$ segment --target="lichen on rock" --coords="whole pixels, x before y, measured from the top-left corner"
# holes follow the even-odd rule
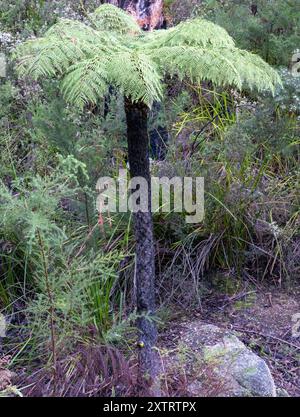
[[[277,397],[276,390],[274,381],[270,371],[265,361],[243,344],[233,332],[221,329],[213,325],[196,322],[186,324],[184,333],[181,339],[193,355],[200,362],[203,368],[210,369],[211,375],[215,381],[218,381],[219,389],[217,396],[224,397]],[[190,394],[196,396],[202,396],[205,382],[202,374],[189,385]],[[189,354],[189,358],[193,357]]]

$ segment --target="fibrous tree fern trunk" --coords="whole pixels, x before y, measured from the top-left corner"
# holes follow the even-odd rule
[[[155,273],[153,224],[151,210],[151,186],[149,160],[148,116],[148,107],[142,102],[134,103],[129,99],[125,99],[125,108],[127,123],[128,157],[129,161],[131,177],[143,177],[148,182],[148,211],[134,213],[134,231],[136,243],[136,259],[135,274],[136,296],[138,319],[137,325],[140,333],[139,348],[139,362],[140,382],[148,380],[150,388],[154,386],[153,384],[156,380],[158,372],[158,364],[155,349],[157,334],[156,324],[153,319],[155,311]]]
[[[157,337],[157,329],[153,317],[155,310],[155,260],[154,247],[153,224],[151,209],[151,183],[149,162],[148,107],[143,102],[134,103],[129,99],[125,99],[125,108],[127,123],[128,156],[131,178],[139,176],[145,178],[148,184],[148,213],[140,212],[134,214],[134,231],[136,243],[136,260],[135,269],[136,301],[138,316],[137,326],[140,333],[139,354],[139,378],[143,388],[143,382],[148,382],[149,392],[155,395],[160,394],[157,386],[159,370],[157,354],[155,348]],[[142,29],[147,31],[162,27],[163,18],[162,11],[163,0],[141,0],[137,1],[119,0],[119,6],[132,14]]]

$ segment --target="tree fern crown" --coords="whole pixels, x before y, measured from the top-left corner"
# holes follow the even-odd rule
[[[208,80],[218,85],[230,85],[241,89],[245,87],[260,90],[273,90],[281,82],[277,72],[273,69],[258,56],[235,47],[234,41],[224,29],[203,19],[196,19],[182,23],[175,27],[165,30],[143,33],[131,15],[114,6],[105,3],[88,16],[88,23],[65,19],[61,19],[45,33],[44,37],[27,41],[18,47],[16,52],[19,74],[29,75],[34,78],[57,77],[62,78],[62,90],[66,99],[70,102],[81,107],[88,103],[97,103],[107,92],[108,86],[113,85],[122,93],[133,101],[142,101],[150,107],[154,101],[159,101],[162,96],[163,78],[165,74],[189,79],[193,82]]]

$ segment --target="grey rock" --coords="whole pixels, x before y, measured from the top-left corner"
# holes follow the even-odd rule
[[[202,366],[210,370],[216,380],[220,382],[217,396],[244,397],[277,397],[276,390],[274,381],[270,371],[265,361],[244,345],[233,332],[221,329],[213,325],[196,322],[187,324],[185,333],[182,337],[190,350],[202,361]],[[191,395],[197,395],[201,396],[201,388],[205,382],[200,379],[195,381],[189,386]]]
[[[286,390],[282,388],[277,388],[276,391],[277,397],[290,397],[290,396]]]

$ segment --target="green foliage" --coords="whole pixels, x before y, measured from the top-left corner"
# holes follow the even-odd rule
[[[12,83],[8,81],[1,85],[0,86],[0,119],[2,123],[4,122],[3,118],[9,115],[12,109],[14,99],[16,95],[17,90],[13,85]]]
[[[269,95],[261,96],[256,103],[247,97],[241,97],[232,91],[200,89],[190,86],[174,101],[175,122],[173,126],[176,135],[169,147],[166,161],[154,165],[155,175],[205,177],[205,221],[199,225],[187,226],[177,213],[155,217],[155,231],[172,254],[171,260],[161,267],[162,271],[158,280],[165,291],[161,301],[180,299],[183,304],[193,305],[198,303],[215,273],[219,273],[223,281],[243,285],[251,278],[252,282],[282,285],[295,285],[298,278],[299,259],[297,249],[299,242],[299,194],[296,190],[299,182],[299,141],[298,80],[287,70],[281,72],[284,88],[276,91],[274,97]],[[168,114],[172,114],[172,110],[168,109]],[[189,93],[189,100],[184,96]]]
[[[76,145],[76,133],[77,131],[76,126],[68,116],[65,103],[63,100],[58,98],[46,104],[40,104],[37,106],[32,106],[32,122],[34,134],[37,137],[45,140],[52,145],[62,153],[67,155],[75,153]]]
[[[196,18],[195,19],[181,23],[176,26],[171,28],[166,31],[155,33],[155,38],[159,38],[155,41],[156,46],[164,47],[181,46],[196,46],[204,48],[210,46],[213,48],[234,48],[235,43],[232,37],[221,27],[207,20]]]
[[[134,101],[141,100],[150,107],[154,101],[159,100],[162,94],[162,85],[160,81],[165,73],[187,77],[194,81],[210,80],[219,85],[229,84],[240,88],[244,86],[261,90],[273,90],[275,85],[280,84],[280,79],[277,73],[256,55],[235,48],[233,41],[222,28],[202,19],[198,19],[180,25],[169,30],[135,36],[131,32],[125,35],[119,35],[115,31],[97,30],[77,21],[62,20],[51,28],[43,38],[29,41],[18,48],[18,70],[21,75],[27,74],[35,78],[56,76],[63,77],[62,89],[67,100],[81,107],[88,103],[97,103],[106,93],[109,85],[113,85]],[[91,21],[100,14],[102,22],[107,21],[110,28],[114,14],[120,12],[112,5],[100,6],[91,17]],[[134,19],[127,15],[124,22],[125,28],[129,18]]]
[[[9,249],[7,258],[11,260],[7,267],[8,274],[14,276],[13,283],[17,287],[19,286],[25,290],[25,283],[28,279],[27,274],[31,272],[30,257],[35,264],[36,242],[37,232],[45,235],[50,245],[55,244],[60,246],[66,237],[64,228],[59,226],[59,219],[63,220],[63,213],[60,203],[61,199],[71,197],[76,195],[78,184],[77,176],[80,169],[85,174],[85,166],[70,155],[66,159],[62,159],[56,170],[53,171],[50,176],[42,178],[38,176],[33,177],[29,175],[23,178],[17,178],[12,181],[9,189],[1,180],[0,187],[1,212],[0,228],[1,238]],[[5,271],[2,280],[6,277]],[[5,269],[5,265],[1,266]],[[21,276],[20,271],[23,272]]]
[[[133,19],[124,12],[107,4],[90,15],[90,1],[84,2],[85,11],[77,1],[72,2],[67,19],[57,19],[56,5],[62,10],[67,1],[46,2],[40,7],[33,8],[34,1],[0,2],[0,27],[15,33],[21,31],[23,36],[45,34],[43,38],[33,38],[18,48],[20,73],[30,77],[16,81],[12,64],[9,79],[0,83],[0,309],[11,321],[3,348],[13,353],[12,367],[20,360],[29,374],[39,375],[38,368],[55,369],[54,358],[65,364],[65,355],[72,354],[66,369],[72,375],[75,358],[81,370],[81,356],[76,354],[78,347],[114,343],[131,345],[130,324],[137,318],[132,309],[133,240],[130,214],[121,215],[108,214],[98,219],[95,209],[94,186],[100,175],[116,177],[119,167],[126,167],[124,94],[149,105],[159,100],[163,103],[152,107],[151,127],[167,126],[170,135],[166,160],[151,162],[152,175],[205,177],[205,221],[197,225],[187,225],[182,213],[155,214],[157,290],[159,304],[167,308],[172,300],[177,313],[180,306],[199,306],[202,296],[210,291],[235,295],[249,285],[295,285],[299,279],[299,161],[299,79],[286,69],[278,70],[284,86],[274,88],[274,97],[265,93],[257,98],[256,90],[272,89],[279,81],[278,75],[257,56],[236,47],[246,48],[275,64],[288,64],[293,47],[299,43],[297,6],[294,1],[284,3],[280,1],[260,2],[258,16],[251,16],[248,1],[202,2],[195,0],[180,3],[179,19],[206,13],[205,19],[197,18],[165,31],[141,32]],[[227,85],[245,89],[245,97],[238,93]],[[84,112],[67,103],[65,99],[84,108]],[[104,101],[108,104],[109,112],[104,113]],[[59,86],[66,98],[59,98]],[[72,13],[81,9],[83,17]],[[50,385],[48,374],[45,384]]]
[[[36,30],[40,29],[43,24],[45,20],[53,23],[55,20],[55,16],[53,16],[53,8],[50,3],[45,0],[13,0],[9,2],[4,0],[0,2],[0,21],[8,28],[13,28],[16,32],[24,29],[25,28],[28,30]]]
[[[85,0],[84,2],[81,0],[24,0],[0,0],[0,28],[3,27],[13,33],[27,37],[33,33],[43,33],[45,29],[57,21],[59,17],[67,16],[77,19],[82,18],[82,12],[86,15],[98,5],[100,1],[94,0]]]
[[[176,122],[173,126],[178,138],[184,130],[189,128],[193,130],[193,133],[191,138],[194,142],[195,147],[199,146],[203,140],[203,135],[208,135],[208,132],[212,132],[213,136],[223,134],[227,127],[236,122],[236,116],[234,100],[230,93],[226,91],[211,90],[204,87],[195,87],[193,91],[197,96],[198,100],[198,104],[194,106],[193,110],[187,109],[179,114]]]
[[[47,343],[50,334],[51,318],[54,322],[55,342],[56,353],[61,356],[70,352],[78,342],[91,337],[103,342],[108,337],[111,343],[119,340],[117,333],[112,327],[120,324],[123,319],[118,317],[117,312],[113,312],[111,306],[111,294],[117,278],[117,269],[122,258],[120,254],[113,252],[105,254],[101,252],[97,254],[92,251],[84,256],[73,257],[71,261],[63,247],[55,246],[48,247],[46,239],[46,247],[45,251],[47,267],[49,273],[46,281],[43,266],[40,258],[34,276],[37,295],[29,304],[27,310],[28,324],[27,331],[30,336],[31,354],[33,358],[42,353],[48,361],[49,355]],[[48,295],[47,284],[51,290],[51,299]],[[48,312],[52,309],[53,318]]]
[[[300,77],[296,77],[287,69],[283,69],[279,72],[283,81],[284,89],[276,90],[274,99],[276,106],[281,110],[286,113],[290,113],[291,115],[298,116],[300,115]]]
[[[208,0],[198,7],[198,12],[226,29],[229,33],[236,41],[238,46],[258,54],[267,62],[273,65],[280,65],[289,66],[293,52],[299,47],[300,41],[300,8],[298,0],[287,1],[283,0],[262,0],[256,3],[249,0],[220,2],[219,0]],[[257,7],[257,14],[251,13],[251,6],[255,4]]]
[[[123,35],[130,34],[135,35],[141,33],[141,29],[135,20],[131,18],[131,16],[120,8],[112,8],[110,4],[105,4],[100,7],[93,12],[90,16],[90,18],[96,28],[102,31],[109,31],[118,33]]]
[[[0,199],[1,203],[0,216],[1,277],[0,286],[0,304],[9,312],[15,299],[26,301],[25,315],[27,324],[21,331],[26,341],[24,346],[27,357],[22,359],[26,361],[39,357],[42,363],[48,363],[50,348],[52,358],[69,353],[78,342],[90,338],[111,343],[119,342],[129,325],[129,321],[124,323],[122,313],[122,298],[118,301],[118,294],[115,294],[120,309],[119,313],[112,309],[112,301],[120,263],[123,257],[120,252],[112,251],[105,253],[99,250],[95,252],[90,242],[93,234],[81,223],[79,218],[71,220],[70,213],[72,200],[76,199],[81,191],[80,178],[87,177],[86,166],[70,155],[65,158],[59,157],[59,163],[49,176],[29,176],[13,180],[9,189],[2,181],[0,185]]]

